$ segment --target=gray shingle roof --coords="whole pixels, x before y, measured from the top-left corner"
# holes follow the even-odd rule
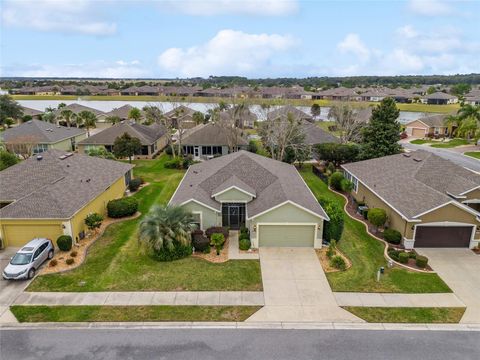
[[[424,96],[425,99],[445,99],[447,100],[452,99],[456,99],[457,97],[453,95],[448,94],[443,92],[434,92],[436,93],[429,94]]]
[[[127,104],[117,108],[116,108],[105,114],[106,117],[111,116],[117,116],[121,119],[125,120],[128,119],[129,114],[130,110],[134,108],[134,107],[128,104]],[[144,113],[145,112],[141,111],[142,117],[144,117]]]
[[[24,115],[33,116],[31,117],[37,116],[43,114],[43,112],[35,109],[30,108],[23,106],[22,105],[22,110]]]
[[[306,113],[293,106],[289,105],[287,105],[274,110],[268,113],[267,116],[268,119],[285,118],[287,118],[289,114],[295,119],[298,120],[304,120],[311,121],[312,117]]]
[[[166,132],[165,128],[156,124],[148,126],[127,121],[122,121],[122,122],[115,124],[110,127],[103,130],[98,133],[87,138],[78,143],[82,145],[113,145],[117,137],[121,136],[125,133],[127,133],[131,136],[139,139],[142,145],[151,145],[167,133]]]
[[[302,129],[305,134],[305,144],[312,145],[326,143],[338,143],[341,141],[337,137],[322,129],[315,124],[310,123],[305,120],[302,124]]]
[[[20,141],[23,139],[33,140],[38,143],[45,144],[53,144],[65,139],[71,138],[80,135],[85,134],[85,130],[74,127],[67,127],[55,125],[50,123],[34,119],[15,127],[8,129],[2,135],[5,142],[11,142]]]
[[[165,113],[164,116],[167,118],[175,118],[179,117],[180,118],[187,115],[193,116],[195,112],[195,110],[191,108],[182,105],[179,106]]]
[[[329,218],[304,182],[294,166],[242,150],[234,153],[191,166],[171,200],[172,204],[178,205],[193,199],[217,210],[221,211],[221,204],[211,197],[220,190],[234,185],[248,192],[256,194],[256,198],[247,204],[247,212],[249,217],[253,217],[287,201],[290,201],[305,208],[323,218]]]
[[[90,107],[75,103],[74,103],[67,105],[59,109],[54,112],[55,116],[60,117],[63,110],[71,110],[73,113],[78,114],[83,111],[89,111],[93,113],[98,117],[98,116],[105,115],[105,113],[99,110]]]
[[[444,122],[448,115],[446,114],[436,114],[438,115],[433,115],[420,118],[418,120],[422,122],[430,127],[442,127],[446,126]]]
[[[450,161],[426,151],[420,150],[406,154],[400,154],[343,165],[342,167],[353,175],[361,182],[392,206],[406,218],[411,219],[427,211],[452,201],[452,199],[448,194],[456,196],[480,186],[480,176]]]
[[[84,206],[102,193],[116,181],[127,173],[133,166],[125,163],[84,155],[74,154],[62,160],[60,156],[65,155],[65,151],[55,150],[50,150],[42,154],[42,160],[33,157],[0,172],[0,200],[7,201],[16,200],[10,204],[0,209],[0,218],[45,218],[66,219],[71,217]]]
[[[201,145],[224,146],[228,145],[227,137],[223,128],[219,126],[212,123],[202,124],[198,125],[193,128],[186,131],[182,141],[182,145]],[[236,130],[239,132],[238,141],[238,145],[248,145],[248,141],[243,137],[240,130]]]

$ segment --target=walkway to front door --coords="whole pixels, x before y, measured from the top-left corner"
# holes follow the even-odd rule
[[[318,259],[314,249],[310,248],[278,248],[268,247],[259,249],[265,301],[265,306],[247,320],[251,322],[263,321],[300,322],[364,322],[338,306]]]

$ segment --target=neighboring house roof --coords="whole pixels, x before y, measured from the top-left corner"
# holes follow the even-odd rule
[[[291,202],[328,221],[328,217],[303,180],[293,165],[288,164],[243,150],[195,165],[190,167],[171,200],[171,204],[179,205],[193,200],[221,212],[221,203],[216,201],[212,196],[220,191],[234,186],[256,197],[247,204],[247,212],[249,219],[287,202]]]
[[[56,110],[54,113],[56,117],[61,117],[61,112],[65,110],[70,110],[74,113],[77,114],[83,111],[89,111],[93,113],[97,116],[100,116],[105,114],[105,113],[99,110],[79,104],[75,103],[73,103]]]
[[[113,125],[79,142],[79,145],[113,145],[116,139],[126,133],[131,136],[139,139],[142,145],[151,145],[164,135],[167,133],[163,126],[155,124],[148,126],[128,121],[123,121]]]
[[[414,121],[420,121],[429,127],[445,127],[445,120],[448,116],[448,114],[436,114],[438,115],[433,115],[420,118]],[[407,127],[410,123],[406,125]]]
[[[302,129],[305,134],[305,144],[312,145],[326,143],[338,143],[341,141],[337,137],[322,129],[315,124],[310,123],[304,120],[302,124]]]
[[[117,108],[116,108],[105,114],[106,117],[111,116],[116,116],[120,118],[125,120],[128,119],[129,114],[130,110],[134,108],[134,107],[128,104],[127,104]],[[142,117],[144,116],[144,112],[142,111],[141,110]]]
[[[125,163],[84,155],[68,153],[54,149],[41,153],[41,161],[35,156],[0,172],[0,201],[14,201],[0,210],[0,218],[61,219],[71,218],[75,213],[101,194],[116,181],[127,173],[133,166]]]
[[[453,201],[451,196],[459,196],[480,186],[480,176],[450,161],[429,152],[419,150],[414,152],[389,156],[342,165],[344,169],[356,177],[359,181],[389,204],[407,219],[412,219],[425,212]]]
[[[202,124],[198,125],[193,128],[186,131],[183,137],[182,141],[182,145],[201,145],[224,146],[228,145],[227,137],[225,131],[225,129],[218,125],[211,123],[206,124]],[[248,145],[248,142],[246,138],[242,136],[241,130],[237,129],[238,133],[237,144],[240,145]]]
[[[194,109],[184,106],[185,105],[181,105],[165,113],[164,116],[167,118],[175,118],[179,117],[179,118],[183,117],[187,115],[192,116],[196,112]]]
[[[74,127],[68,127],[56,125],[46,122],[34,119],[26,122],[16,127],[5,130],[2,135],[5,142],[11,142],[20,141],[23,139],[31,141],[31,140],[41,144],[53,144],[66,139],[85,134],[85,130]]]
[[[22,110],[24,115],[33,116],[31,117],[37,116],[43,114],[43,112],[38,110],[22,106]]]
[[[372,107],[368,107],[366,108],[360,109],[355,111],[355,117],[358,123],[359,122],[363,123],[367,123],[369,122],[372,115]]]
[[[443,92],[437,92],[427,95],[424,96],[425,99],[444,99],[448,100],[453,99],[457,99],[457,97]]]
[[[239,109],[235,114],[235,109],[231,108],[225,111],[220,112],[219,116],[222,120],[227,121],[231,121],[236,120],[236,126],[239,126],[247,124],[252,124],[258,119],[256,115],[250,111],[246,106],[245,108]]]
[[[287,105],[274,110],[268,113],[267,116],[268,119],[285,118],[287,118],[289,115],[298,120],[303,120],[312,121],[312,116],[311,116],[295,107],[290,105]]]

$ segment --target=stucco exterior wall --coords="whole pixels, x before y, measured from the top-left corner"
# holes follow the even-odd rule
[[[195,202],[191,201],[181,206],[187,210],[192,212],[201,213],[201,230],[205,230],[213,226],[221,226],[221,213],[216,212],[210,209]]]
[[[245,194],[245,193],[234,188],[231,189],[215,197],[216,200],[220,202],[248,202],[252,200],[252,196]]]
[[[72,151],[72,145],[71,138],[69,138],[58,142],[49,146],[49,148],[54,149],[65,151]],[[76,139],[75,140],[75,143],[78,144],[78,142],[86,138],[86,134],[81,134],[72,138]]]
[[[11,246],[16,247],[20,247],[24,245],[34,238],[37,237],[42,237],[51,239],[55,245],[58,237],[63,234],[62,220],[54,219],[39,220],[27,219],[0,219],[0,237],[2,240],[3,247]]]

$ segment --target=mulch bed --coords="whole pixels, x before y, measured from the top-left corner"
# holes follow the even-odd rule
[[[220,252],[220,255],[218,255],[217,256],[215,247],[211,247],[211,249],[210,253],[206,254],[202,252],[197,252],[191,256],[193,257],[200,258],[208,261],[214,263],[223,263],[228,261],[229,259],[228,252],[229,242],[229,238],[227,237],[223,246],[223,247]]]
[[[475,254],[480,255],[480,248],[476,248],[472,249],[472,250]]]
[[[327,253],[328,247],[323,247],[323,248],[315,250],[318,258],[325,273],[336,272],[341,271],[341,270],[334,267],[330,266],[330,260],[327,255]],[[337,255],[341,256],[344,260],[346,265],[346,269],[345,270],[349,269],[352,265],[351,261],[342,253],[337,249],[335,249],[336,253],[335,255]]]

